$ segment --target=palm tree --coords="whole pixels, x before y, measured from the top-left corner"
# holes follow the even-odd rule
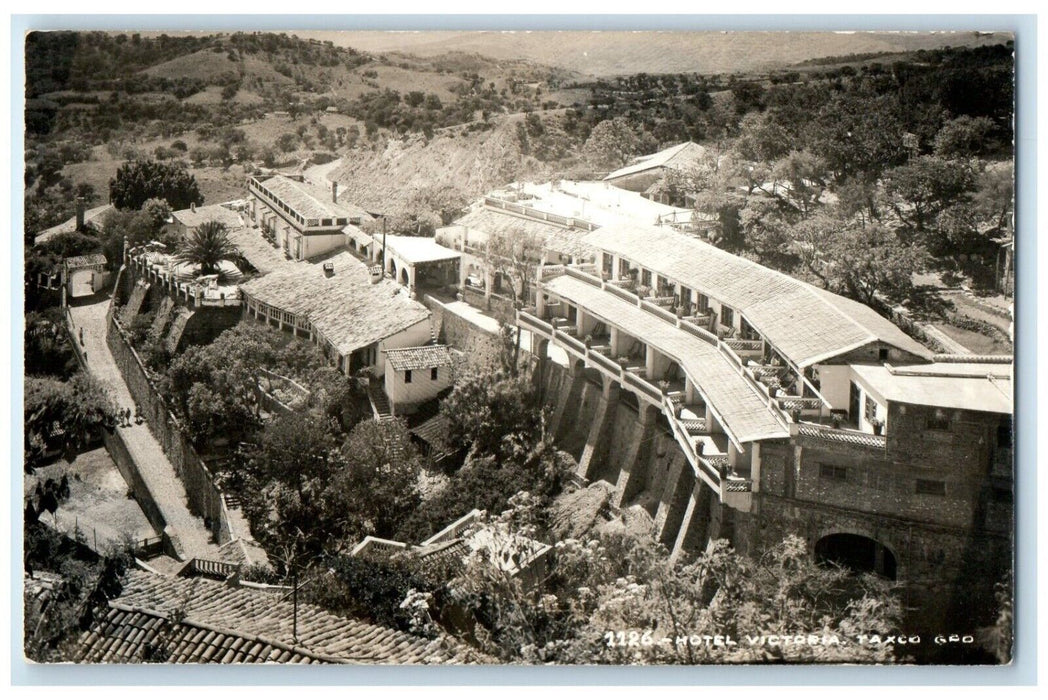
[[[201,224],[193,230],[181,247],[176,256],[180,262],[200,264],[202,274],[213,274],[217,272],[222,261],[235,259],[240,253],[239,249],[229,239],[225,224],[212,220]]]

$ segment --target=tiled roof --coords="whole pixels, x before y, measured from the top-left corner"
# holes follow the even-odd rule
[[[40,244],[62,233],[70,233],[76,231],[76,218],[75,216],[62,223],[47,229],[37,234],[34,240],[34,244]],[[101,218],[107,213],[115,208],[110,204],[106,204],[95,208],[87,209],[84,217],[85,225],[92,225],[97,228],[101,222]]]
[[[330,189],[320,187],[308,182],[299,182],[281,175],[276,175],[262,181],[262,185],[300,215],[308,219],[334,218],[338,217],[359,218],[367,220],[372,218],[364,209],[348,202],[332,202]]]
[[[594,251],[592,247],[583,242],[587,232],[582,230],[569,229],[540,221],[519,216],[481,206],[455,221],[454,225],[463,226],[493,235],[533,235],[545,242],[545,247],[554,252],[565,255],[591,258]]]
[[[582,307],[606,323],[618,327],[669,356],[680,365],[723,420],[725,429],[740,443],[787,436],[788,432],[776,419],[771,410],[725,356],[714,346],[610,293],[569,276],[560,276],[546,283],[543,289]]]
[[[385,240],[391,253],[400,257],[409,263],[413,264],[454,259],[461,257],[460,253],[437,243],[433,238],[423,237],[392,235],[386,235]],[[384,238],[380,235],[378,239],[380,247]]]
[[[649,155],[640,157],[632,164],[608,174],[604,179],[609,181],[659,167],[686,167],[704,157],[706,153],[706,148],[692,142],[686,142]]]
[[[76,662],[81,663],[276,663],[292,664],[346,663],[346,661],[324,657],[293,646],[190,621],[175,622],[165,614],[132,608],[111,602],[107,616],[84,635]]]
[[[445,445],[445,440],[448,433],[449,425],[449,421],[447,417],[438,413],[410,429],[411,433],[428,444],[439,450],[443,449]]]
[[[372,284],[368,266],[344,251],[317,262],[298,262],[286,265],[263,277],[244,283],[241,288],[245,294],[278,309],[298,315],[304,313],[313,327],[343,355],[386,338],[429,318],[430,312],[425,306],[409,297],[407,290],[393,282],[384,279]],[[335,271],[330,276],[323,270],[324,262],[331,262]]]
[[[98,265],[104,265],[107,261],[105,255],[100,253],[65,258],[63,262],[67,270],[75,270],[88,267],[92,267]]]
[[[293,638],[293,604],[285,590],[232,585],[200,578],[179,578],[132,570],[127,576],[121,595],[109,603],[109,612],[81,637],[80,662],[132,662],[150,658],[179,662],[233,663],[237,662],[409,664],[446,664],[471,663],[479,658],[466,647],[441,640],[428,639],[352,619],[340,617],[308,604],[298,604],[298,641]]]
[[[864,305],[841,297],[717,248],[697,238],[663,227],[624,224],[602,228],[587,235],[586,242],[601,250],[621,255],[635,264],[658,273],[726,304],[742,313],[748,322],[778,350],[801,368],[879,340],[922,357],[930,357],[930,352],[889,321]]]
[[[447,345],[431,345],[425,346],[389,349],[385,351],[390,366],[396,371],[417,370],[448,366],[453,365],[453,360]]]
[[[265,274],[293,263],[286,258],[282,252],[264,239],[257,228],[233,228],[227,232],[229,240],[237,247],[243,256],[258,272]]]
[[[172,216],[189,229],[210,221],[217,221],[223,224],[230,230],[243,227],[243,223],[238,213],[220,204],[202,206],[195,209],[185,209],[172,212]]]

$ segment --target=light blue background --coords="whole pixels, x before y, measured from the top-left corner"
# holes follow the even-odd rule
[[[602,30],[938,30],[1009,31],[1016,34],[1017,107],[1016,118],[1017,207],[1016,304],[1016,541],[1017,556],[1014,660],[1010,667],[683,667],[436,667],[411,667],[129,666],[42,666],[26,664],[21,654],[22,588],[21,553],[21,469],[21,439],[11,439],[11,680],[14,685],[254,685],[277,684],[312,685],[378,684],[415,685],[450,684],[677,685],[937,685],[954,684],[1023,685],[1036,683],[1036,537],[1036,370],[1037,281],[1036,276],[1036,17],[1032,15],[738,15],[557,15],[362,16],[342,15],[13,15],[11,24],[12,102],[12,205],[10,233],[11,299],[22,299],[22,232],[23,132],[24,58],[22,48],[24,32],[35,29],[120,30],[425,30],[529,30],[555,29]],[[19,314],[11,314],[12,379],[22,377],[22,325]],[[21,384],[14,386],[11,437],[21,434]]]

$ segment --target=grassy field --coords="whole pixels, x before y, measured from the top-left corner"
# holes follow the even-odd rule
[[[954,340],[967,348],[976,355],[1010,355],[1013,351],[1013,344],[1002,338],[989,336],[981,333],[957,327],[945,322],[938,322],[933,325]]]

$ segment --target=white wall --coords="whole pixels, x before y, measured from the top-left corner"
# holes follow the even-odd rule
[[[849,386],[852,376],[851,368],[847,365],[816,365],[819,374],[820,382],[819,392],[824,396],[834,409],[846,411],[849,407],[850,391]]]
[[[340,250],[345,248],[345,236],[340,232],[327,234],[309,235],[293,234],[291,249],[293,255],[295,250],[294,236],[299,235],[302,239],[302,259],[311,258],[336,250]]]
[[[385,390],[388,397],[393,405],[394,413],[400,413],[406,407],[416,405],[432,398],[452,384],[452,370],[450,366],[436,368],[439,377],[435,380],[431,379],[431,368],[412,370],[412,383],[405,383],[406,372],[394,370],[388,366],[384,375]]]
[[[386,366],[384,350],[394,348],[415,347],[427,344],[432,338],[432,328],[431,319],[427,318],[379,342],[377,364],[370,366],[373,376],[384,376]]]

